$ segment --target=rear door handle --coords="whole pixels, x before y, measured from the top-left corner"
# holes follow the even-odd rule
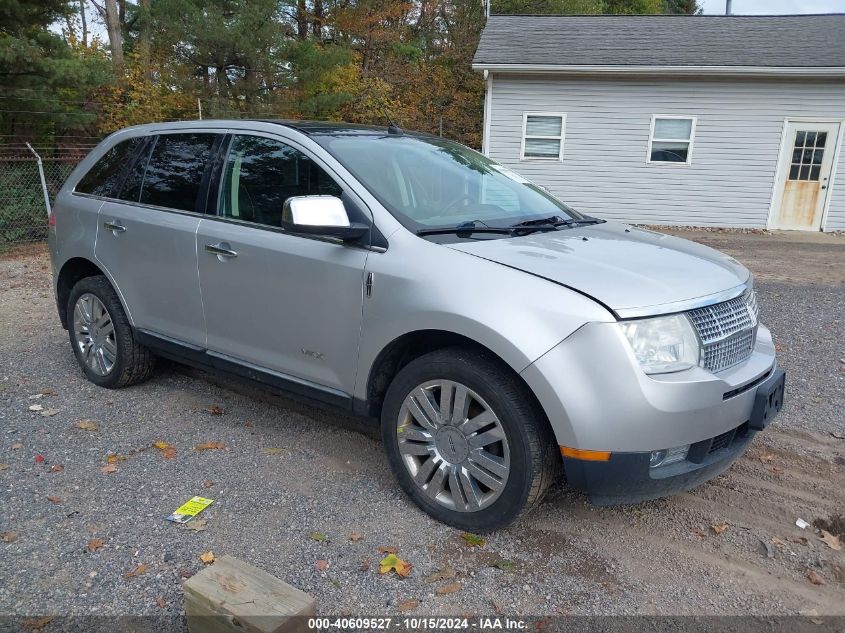
[[[237,257],[238,253],[231,249],[222,243],[216,244],[206,244],[204,248],[208,252],[219,256],[226,257]]]
[[[103,223],[104,228],[105,228],[116,233],[121,233],[126,231],[126,229],[123,225],[113,222],[107,221]]]

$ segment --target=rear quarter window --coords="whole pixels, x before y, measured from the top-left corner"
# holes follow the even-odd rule
[[[108,197],[113,197],[121,183],[126,167],[143,140],[141,137],[135,137],[121,142],[109,149],[80,180],[74,189],[75,192]]]

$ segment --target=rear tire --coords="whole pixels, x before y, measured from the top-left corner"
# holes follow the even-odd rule
[[[71,290],[67,307],[67,317],[69,337],[75,356],[87,379],[97,385],[106,388],[119,388],[142,382],[152,375],[156,360],[151,352],[135,340],[131,326],[117,294],[106,277],[99,275],[81,279]]]
[[[538,504],[559,473],[560,461],[558,449],[546,417],[526,385],[507,367],[491,354],[464,347],[452,347],[429,353],[411,362],[397,374],[387,392],[381,416],[382,437],[391,469],[404,490],[419,507],[437,520],[470,532],[486,532],[507,526]]]

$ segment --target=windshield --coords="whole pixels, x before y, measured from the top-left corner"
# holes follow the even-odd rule
[[[479,153],[459,144],[442,139],[407,136],[369,136],[317,136],[317,140],[368,188],[371,193],[401,222],[411,229],[450,228],[470,221],[486,227],[507,227],[519,222],[554,216],[567,220],[582,220],[584,216],[571,209],[537,186]]]

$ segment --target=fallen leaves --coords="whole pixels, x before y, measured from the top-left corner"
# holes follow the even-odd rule
[[[103,547],[105,543],[105,540],[98,538],[93,538],[89,540],[89,541],[86,547],[89,552],[95,552]]]
[[[34,457],[35,464],[36,463],[40,464],[45,462],[45,458],[44,456],[39,454]]]
[[[492,566],[500,570],[508,572],[512,571],[516,568],[516,564],[512,561],[504,559],[500,559],[495,561]]]
[[[839,537],[830,533],[830,532],[824,529],[821,529],[819,539],[822,541],[832,549],[839,551],[843,549],[842,543]]]
[[[53,616],[42,616],[44,617],[26,619],[21,621],[20,625],[22,629],[30,631],[38,631],[46,626],[55,619]]]
[[[155,601],[158,607],[164,609],[166,606],[166,600],[161,596],[160,596],[155,599]]]
[[[410,575],[412,568],[411,564],[397,557],[396,554],[387,554],[379,563],[379,574],[383,575],[393,571],[400,577],[405,578]]]
[[[440,595],[446,595],[458,592],[462,589],[462,584],[459,582],[455,582],[450,584],[436,588],[435,590],[435,594]]]
[[[315,561],[315,565],[314,565],[316,570],[321,572],[326,570],[329,566],[329,564],[327,560],[321,560],[323,559]]]
[[[63,465],[59,464],[54,464],[50,467],[49,472],[54,473],[62,472],[64,469]]]
[[[263,453],[267,455],[277,455],[285,453],[285,449],[276,447],[269,447],[263,449]]]
[[[377,552],[384,554],[395,554],[398,552],[398,548],[394,546],[381,546],[377,548]]]
[[[317,542],[324,542],[328,541],[328,536],[322,532],[314,532],[310,533],[309,538]]]
[[[484,538],[478,535],[466,532],[461,535],[467,546],[472,547],[476,547],[483,548],[486,542]]]
[[[199,558],[203,564],[208,565],[215,563],[215,557],[213,551],[209,551],[200,555]]]
[[[61,409],[53,408],[49,408],[42,411],[40,411],[40,415],[44,416],[45,417],[50,417],[54,416],[59,413],[60,413]]]
[[[206,409],[209,414],[214,415],[222,415],[225,413],[225,409],[224,409],[218,405],[212,405]]]
[[[203,488],[207,488],[206,489],[210,488],[214,485],[214,481],[209,479],[205,479],[207,480],[203,480],[202,484]]]
[[[415,609],[420,605],[420,601],[415,599],[408,599],[400,601],[397,605],[397,609],[401,612],[406,612],[411,611]]]
[[[424,581],[429,583],[440,582],[446,580],[450,580],[456,577],[457,573],[453,567],[446,565],[443,569],[435,571],[424,578]]]
[[[363,534],[358,532],[354,532],[350,534],[349,540],[352,542],[358,542],[363,539]]]
[[[808,574],[807,573],[807,578],[809,582],[815,585],[823,585],[827,584],[826,579],[820,574],[814,570],[810,570]]]
[[[723,521],[722,523],[711,525],[711,529],[715,534],[719,535],[728,530],[729,524]]]
[[[96,422],[92,420],[88,419],[80,419],[75,425],[77,429],[85,431],[95,432],[99,430],[99,428]]]
[[[115,464],[121,461],[126,461],[127,457],[122,455],[113,453],[109,453],[106,458],[107,464]]]
[[[112,474],[118,471],[117,466],[113,463],[105,465],[100,468],[100,472],[104,474]]]
[[[132,570],[124,575],[125,578],[131,578],[139,576],[147,572],[149,568],[147,564],[141,563],[136,567]]]
[[[54,504],[59,504],[63,503],[63,499],[61,497],[57,496],[49,496],[48,495],[47,500]]]
[[[0,471],[8,469],[10,467],[9,464],[4,463],[0,463]]]
[[[6,531],[4,532],[0,532],[0,541],[7,543],[11,543],[18,539],[18,533],[11,531]]]
[[[759,459],[761,463],[766,464],[771,462],[775,459],[776,455],[773,453],[768,452],[761,455],[760,455]]]
[[[18,450],[22,448],[23,448],[23,444],[19,442],[16,442],[11,445],[11,449],[14,450]]]
[[[176,454],[176,450],[173,446],[162,440],[158,440],[153,443],[153,447],[159,450],[162,454],[165,459],[170,459],[174,458]]]
[[[219,442],[207,442],[195,446],[195,450],[199,451],[214,450],[225,450],[227,446],[223,443]]]
[[[29,406],[29,410],[35,412],[39,412],[44,410],[44,409],[43,405],[39,404],[34,404]]]
[[[700,537],[706,537],[707,535],[705,531],[698,527],[690,528],[690,532]]]

